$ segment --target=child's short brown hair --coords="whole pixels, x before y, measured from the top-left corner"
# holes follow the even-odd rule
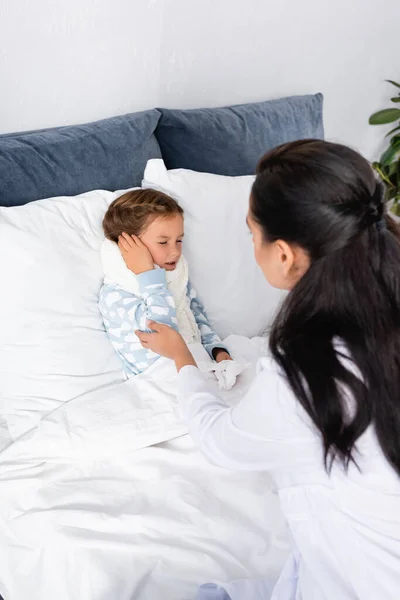
[[[176,214],[183,214],[183,210],[174,199],[163,193],[153,189],[137,189],[128,192],[119,197],[111,203],[103,219],[103,227],[106,238],[110,239],[111,241],[118,242],[118,238],[124,231],[130,235],[139,235],[150,222],[152,220],[157,217],[164,217]]]

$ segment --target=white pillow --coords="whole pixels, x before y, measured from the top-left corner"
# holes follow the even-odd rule
[[[98,247],[104,239],[101,222],[109,203],[124,192],[93,191],[76,197],[61,197],[34,202],[20,207],[0,208],[0,278],[2,290],[0,297],[0,413],[6,421],[13,439],[35,426],[42,417],[62,403],[89,391],[124,379],[120,362],[106,335],[98,307],[98,294],[103,279]]]
[[[185,212],[185,231],[184,252],[189,263],[191,280],[204,305],[211,322],[222,339],[231,333],[251,337],[263,334],[272,320],[283,294],[269,286],[254,259],[252,240],[245,222],[253,176],[230,177],[179,169],[168,171],[161,159],[152,159],[147,164],[142,185],[146,188],[155,188],[175,198]]]

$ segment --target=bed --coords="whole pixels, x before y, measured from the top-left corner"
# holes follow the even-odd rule
[[[257,358],[265,351],[265,330],[280,302],[280,295],[267,287],[256,267],[251,267],[251,245],[244,223],[248,196],[257,160],[264,151],[285,140],[323,136],[321,94],[225,108],[182,111],[155,109],[85,125],[0,136],[0,276],[2,283],[0,345],[0,593],[5,600],[133,600],[190,600],[201,583],[262,575],[277,576],[288,554],[287,531],[279,509],[279,500],[266,473],[230,473],[207,463],[195,448],[177,407],[175,376],[167,363],[150,377],[126,380],[103,327],[96,300],[102,280],[99,249],[102,240],[101,219],[108,204],[124,190],[137,186],[157,187],[176,197],[185,210],[186,250],[193,281],[208,310],[211,322],[233,351],[249,363],[248,372],[228,400],[235,403],[251,382]]]

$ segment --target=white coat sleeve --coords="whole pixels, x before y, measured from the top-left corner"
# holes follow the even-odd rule
[[[190,366],[182,368],[179,375],[179,399],[191,434],[200,450],[210,462],[218,466],[234,470],[272,471],[313,465],[318,455],[322,455],[322,445],[319,437],[308,417],[293,395],[287,383],[277,371],[263,370],[259,372],[250,389],[237,406],[230,408],[218,394],[218,389],[214,382],[207,380],[197,368]]]

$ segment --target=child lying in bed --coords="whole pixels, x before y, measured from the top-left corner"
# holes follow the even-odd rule
[[[201,342],[212,358],[218,363],[231,359],[218,336],[212,329],[203,307],[190,283],[187,262],[182,254],[182,247],[184,232],[183,210],[171,197],[151,189],[138,189],[126,193],[117,199],[109,207],[102,222],[106,239],[101,248],[101,255],[104,272],[104,284],[100,291],[99,306],[107,333],[123,364],[126,375],[130,377],[144,371],[160,357],[143,348],[134,330],[147,330],[147,321],[151,320],[166,324],[179,331],[187,343]]]

